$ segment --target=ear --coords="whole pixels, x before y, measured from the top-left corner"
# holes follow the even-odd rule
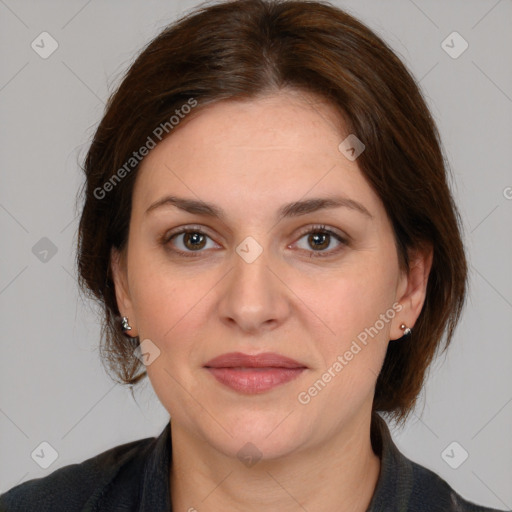
[[[429,244],[420,248],[414,249],[409,251],[409,271],[401,274],[398,287],[397,301],[403,306],[400,313],[395,316],[391,333],[391,339],[400,339],[403,335],[403,331],[400,327],[401,324],[405,324],[405,326],[412,329],[417,319],[421,312],[426,296],[427,285],[433,258],[433,247]]]
[[[111,250],[110,261],[111,272],[115,287],[115,291],[118,308],[121,316],[126,316],[132,329],[126,333],[133,338],[134,337],[138,336],[136,326],[136,319],[132,302],[129,290],[127,274],[127,269],[125,253],[113,247]]]

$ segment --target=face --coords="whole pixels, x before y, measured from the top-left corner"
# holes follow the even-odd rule
[[[112,264],[119,308],[150,353],[147,370],[152,385],[175,425],[232,458],[249,440],[269,459],[312,448],[352,429],[370,413],[376,379],[381,367],[389,340],[402,337],[401,322],[412,327],[423,303],[426,269],[419,264],[411,278],[400,271],[392,227],[380,200],[365,180],[355,161],[349,160],[338,147],[348,134],[342,133],[332,108],[312,97],[289,91],[245,102],[223,101],[206,107],[184,123],[151,151],[141,164],[135,185],[127,248],[121,255],[113,251]],[[252,355],[270,352],[296,360],[303,370],[251,370],[227,370],[239,388],[220,382],[205,365],[216,356],[233,352]],[[208,202],[220,216],[208,211],[164,200],[169,197]],[[308,203],[297,209],[297,203],[314,199],[334,200],[337,204]],[[265,389],[270,379],[292,379]],[[247,387],[249,381],[262,388]]]

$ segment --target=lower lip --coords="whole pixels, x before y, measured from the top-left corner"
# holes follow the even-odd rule
[[[260,393],[271,389],[288,382],[298,377],[306,368],[207,368],[214,377],[221,383],[237,391],[245,393]]]

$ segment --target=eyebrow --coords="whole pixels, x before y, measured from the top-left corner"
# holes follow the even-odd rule
[[[349,198],[342,196],[331,196],[333,197],[315,198],[289,203],[280,207],[275,218],[279,221],[285,218],[303,216],[320,210],[344,207],[356,211],[370,218],[374,218],[365,206],[358,202]],[[222,209],[214,204],[199,200],[178,197],[169,195],[158,200],[149,206],[145,213],[146,215],[159,208],[167,206],[173,206],[189,213],[203,215],[221,219],[225,222],[226,214]]]

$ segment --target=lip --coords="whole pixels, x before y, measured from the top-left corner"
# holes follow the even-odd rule
[[[308,367],[290,358],[274,353],[265,353],[254,355],[245,354],[238,352],[233,352],[221,355],[207,362],[204,366],[219,382],[236,391],[249,394],[260,393],[267,391],[297,378]]]
[[[204,367],[219,368],[300,368],[307,368],[304,364],[280,354],[269,352],[252,355],[239,352],[230,352],[216,357],[205,363]]]

